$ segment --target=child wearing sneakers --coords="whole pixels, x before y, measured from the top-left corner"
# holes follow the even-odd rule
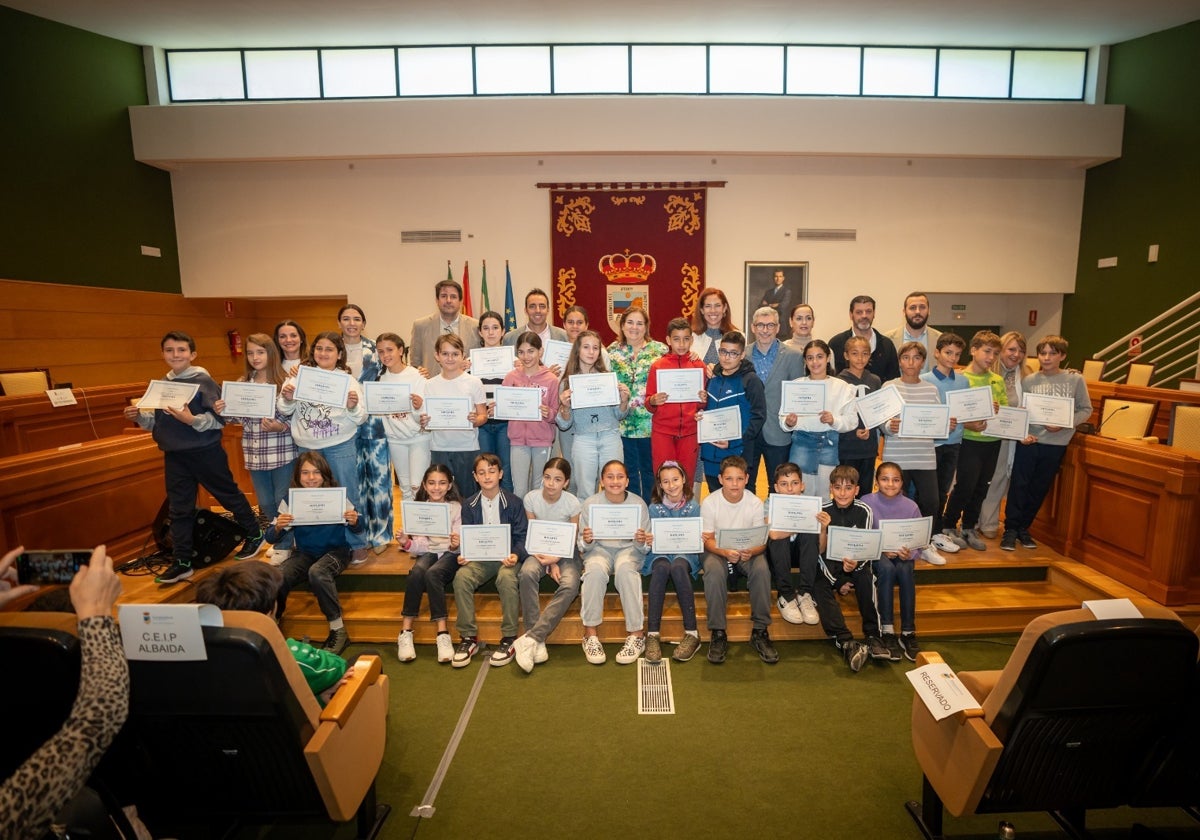
[[[856,429],[840,434],[838,445],[838,464],[854,467],[863,478],[860,487],[860,496],[871,492],[871,478],[879,452],[879,433],[877,429],[867,429],[860,417]],[[866,369],[871,359],[872,349],[870,340],[852,334],[845,342],[843,353],[845,362],[836,376],[854,388],[855,399],[876,391],[882,386],[881,378]]]
[[[817,575],[818,541],[816,534],[770,530],[768,534],[767,555],[778,596],[777,604],[781,615],[788,623],[814,625],[820,622],[812,595],[813,585]],[[781,495],[803,495],[806,489],[799,466],[788,461],[775,469],[774,492]],[[799,596],[791,580],[791,570],[795,566],[799,572]]]
[[[935,441],[935,455],[938,489],[938,502],[933,514],[933,545],[938,550],[948,553],[956,553],[969,545],[955,531],[943,531],[943,510],[955,477],[964,429],[957,424],[957,418],[951,417],[950,434],[946,438]],[[932,384],[938,389],[941,402],[946,403],[948,392],[970,388],[970,382],[955,370],[966,344],[963,338],[952,332],[945,332],[938,337],[934,354],[934,366],[919,377],[924,381]],[[933,565],[945,565],[945,558],[935,551],[924,558]]]
[[[480,490],[464,502],[462,508],[462,525],[510,525],[510,554],[502,561],[477,561],[461,554],[458,559],[459,568],[453,584],[457,612],[456,625],[461,638],[452,663],[455,668],[467,667],[479,647],[475,614],[474,593],[485,583],[494,579],[501,605],[501,640],[489,659],[492,666],[505,666],[514,656],[513,644],[517,636],[519,602],[518,563],[526,557],[525,543],[528,523],[522,499],[500,487],[502,471],[499,457],[492,453],[479,453],[474,460],[474,481]]]
[[[650,576],[645,656],[648,662],[659,662],[662,656],[660,629],[668,578],[673,581],[682,616],[685,634],[672,656],[675,661],[686,662],[694,656],[700,644],[696,618],[695,600],[692,579],[698,576],[700,569],[699,554],[661,555],[652,550],[652,534],[640,529],[634,539],[651,546],[641,570],[643,576]],[[673,518],[699,518],[700,508],[693,495],[693,487],[683,466],[673,461],[666,461],[657,470],[654,490],[649,508],[650,521]]]
[[[614,579],[624,613],[627,639],[616,657],[617,664],[630,664],[642,655],[645,649],[643,605],[640,572],[649,545],[636,539],[636,531],[648,532],[650,528],[649,512],[645,502],[635,494],[628,492],[629,478],[625,463],[612,459],[602,467],[600,481],[601,491],[583,502],[580,518],[579,548],[583,556],[580,615],[584,634],[582,645],[588,662],[595,665],[605,664],[606,655],[597,630],[603,619],[604,597],[610,577]],[[609,505],[632,506],[639,509],[638,527],[625,538],[597,538],[592,527],[593,509]]]

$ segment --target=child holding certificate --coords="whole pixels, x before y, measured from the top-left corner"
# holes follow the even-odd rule
[[[937,466],[934,439],[899,435],[901,417],[897,415],[881,426],[885,439],[882,459],[897,463],[904,471],[907,478],[915,488],[915,499],[923,516],[934,516],[937,508],[938,498]],[[920,379],[927,352],[922,342],[911,341],[902,345],[899,352],[901,377],[887,381],[883,386],[896,388],[905,404],[942,404],[937,386]]]
[[[508,421],[489,416],[484,424],[478,428],[479,444],[479,451],[495,453],[500,459],[503,476],[501,482],[501,488],[513,492],[512,474],[510,458],[510,442],[508,434]],[[503,315],[490,310],[480,316],[478,329],[483,348],[496,348],[501,346],[505,331]],[[494,387],[503,383],[504,376],[478,376],[484,387],[485,396],[490,406],[494,398]]]
[[[708,397],[706,411],[738,406],[742,420],[742,437],[734,440],[701,443],[700,448],[703,472],[710,491],[719,490],[720,461],[731,455],[740,455],[750,462],[754,460],[754,444],[765,420],[766,402],[764,387],[751,362],[745,358],[746,337],[735,329],[723,334],[718,344],[717,362],[706,388]]]
[[[767,555],[778,596],[777,605],[781,615],[789,623],[814,625],[820,622],[812,593],[817,573],[818,553],[818,539],[815,533],[795,533],[773,529],[768,532]],[[774,493],[785,496],[796,496],[804,494],[805,486],[799,467],[795,464],[787,462],[776,468],[774,478]],[[792,586],[791,571],[794,566],[799,572],[799,587]]]
[[[838,464],[854,467],[860,476],[860,495],[864,496],[872,491],[872,476],[879,453],[877,428],[868,429],[859,418],[854,430],[842,433],[839,437],[838,450]],[[882,386],[881,378],[865,369],[871,359],[871,343],[865,338],[853,335],[846,339],[843,352],[844,363],[836,376],[853,388],[855,399],[876,391]]]
[[[893,663],[904,657],[915,662],[919,647],[915,633],[915,596],[914,563],[925,549],[906,548],[896,552],[885,552],[873,563],[876,579],[878,613],[882,634],[881,639]],[[921,515],[915,503],[903,495],[904,475],[900,467],[893,463],[885,461],[878,466],[875,476],[877,491],[866,496],[862,501],[871,509],[875,523],[890,519],[919,519]],[[898,589],[901,615],[901,631],[898,639],[894,627],[893,587]]]
[[[457,551],[460,543],[461,517],[461,498],[449,468],[442,464],[433,464],[426,470],[414,500],[420,502],[449,504],[450,536],[407,536],[402,529],[394,535],[402,549],[414,555],[416,560],[407,577],[402,610],[402,630],[397,639],[399,661],[408,662],[416,658],[412,627],[418,614],[422,595],[427,594],[431,619],[437,626],[436,645],[438,663],[449,664],[454,657],[454,647],[448,630],[445,588],[453,579],[458,569]]]
[[[250,475],[261,514],[268,519],[278,512],[280,502],[286,500],[293,472],[292,468],[298,452],[286,418],[277,411],[275,417],[230,418],[239,420],[243,428],[242,445],[245,466]],[[267,334],[255,333],[246,337],[245,372],[239,381],[282,386],[287,376],[281,364],[275,342]],[[287,558],[292,547],[291,535],[287,535],[272,551],[272,562],[277,566]],[[213,407],[219,415],[225,416],[226,406],[225,400],[217,400]]]
[[[521,499],[532,489],[541,487],[542,471],[554,442],[556,429],[554,417],[558,410],[559,392],[559,381],[555,373],[542,364],[542,340],[536,333],[527,331],[519,335],[516,342],[517,367],[503,378],[503,386],[540,390],[540,418],[536,420],[509,420],[507,432],[510,444],[511,467],[513,471],[513,492]]]
[[[378,381],[408,384],[411,390],[412,410],[381,416],[388,444],[388,453],[404,501],[413,501],[418,487],[419,478],[431,464],[430,437],[421,430],[418,417],[423,402],[422,395],[426,380],[417,369],[407,364],[408,352],[404,341],[395,333],[387,332],[377,336],[376,351],[381,367]],[[391,485],[388,481],[388,493]]]
[[[286,502],[281,503],[279,513],[266,532],[266,541],[272,544],[278,543],[287,531],[292,530],[296,548],[281,566],[284,582],[280,595],[280,607],[278,613],[282,619],[288,593],[296,585],[306,580],[331,628],[322,648],[340,655],[350,641],[342,619],[342,612],[336,586],[336,578],[351,562],[351,535],[362,532],[363,527],[347,493],[347,507],[344,518],[345,524],[328,524],[296,525]],[[296,488],[338,487],[331,466],[320,452],[305,451],[296,459],[291,487]]]
[[[707,403],[707,393],[703,387],[706,378],[704,363],[691,354],[693,335],[690,322],[683,318],[675,318],[668,323],[668,343],[670,351],[654,361],[649,368],[646,389],[646,404],[652,414],[651,450],[652,463],[659,465],[669,460],[694,467],[699,461],[696,412]],[[685,392],[686,401],[667,401],[671,398],[660,385],[659,378],[672,372],[690,369],[700,372],[695,378],[698,385],[694,392]]]
[[[685,634],[672,656],[675,661],[686,662],[692,658],[700,646],[692,578],[698,577],[701,567],[699,553],[674,553],[665,555],[654,551],[651,532],[639,530],[634,539],[651,546],[641,570],[643,576],[650,576],[645,655],[648,662],[659,662],[662,656],[660,629],[668,579],[673,581],[682,616]],[[652,526],[654,521],[675,518],[695,518],[700,516],[700,506],[693,496],[693,486],[682,465],[668,460],[659,467],[649,512]]]
[[[824,408],[817,414],[780,413],[779,422],[784,431],[792,433],[789,461],[800,466],[805,485],[815,495],[823,499],[828,493],[828,477],[839,461],[839,435],[854,430],[859,420],[857,413],[853,406],[854,389],[841,379],[829,376],[830,348],[823,340],[812,340],[804,347],[805,362],[809,375],[796,381],[822,383],[824,387]]]
[[[545,640],[556,628],[566,611],[578,596],[580,591],[581,563],[576,549],[570,557],[530,554],[521,565],[518,580],[522,614],[526,630],[513,644],[515,661],[524,672],[530,673],[535,665],[549,660]],[[572,472],[570,463],[562,457],[549,458],[544,468],[541,487],[528,493],[523,501],[527,519],[578,524],[581,508],[580,500],[565,489],[570,482]],[[540,606],[540,580],[548,574],[557,584],[557,589],[544,610]]]
[[[579,334],[569,356],[562,381],[557,421],[559,428],[570,428],[572,432],[572,462],[575,478],[572,486],[577,496],[585,499],[597,492],[601,465],[611,460],[622,459],[623,451],[619,422],[626,416],[630,402],[630,389],[626,384],[618,383],[619,403],[615,405],[575,408],[572,404],[571,376],[608,373],[600,335],[592,330],[585,330]]]
[[[964,427],[952,416],[950,434],[946,438],[935,441],[935,456],[938,486],[938,503],[933,516],[933,542],[937,549],[951,553],[956,553],[969,545],[956,532],[943,528],[943,513],[947,497],[955,480]],[[934,385],[938,388],[940,398],[943,403],[949,403],[948,394],[954,391],[967,389],[971,386],[966,377],[956,369],[967,342],[953,332],[943,332],[937,339],[932,369],[922,374],[921,379]],[[932,548],[925,556],[926,561],[936,565],[945,565],[945,558]]]
[[[606,653],[596,631],[603,619],[604,599],[610,577],[614,579],[624,613],[627,637],[616,657],[617,664],[629,664],[637,660],[645,650],[643,605],[640,572],[649,545],[636,539],[637,530],[649,531],[649,514],[645,501],[628,491],[629,479],[624,462],[613,460],[604,464],[601,476],[602,491],[585,500],[581,508],[579,547],[583,557],[580,612],[584,635],[582,645],[588,663],[599,665],[606,663]],[[603,516],[609,506],[623,506],[621,518]],[[606,521],[602,530],[594,527],[600,517],[617,522]],[[615,529],[609,534],[610,524]]]
[[[436,340],[434,346],[436,356],[442,371],[426,383],[424,410],[420,418],[421,428],[432,431],[431,456],[433,462],[448,464],[463,495],[468,496],[476,492],[472,461],[480,449],[477,428],[486,422],[488,414],[483,384],[478,378],[463,371],[466,359],[464,342],[456,334],[442,334]],[[429,400],[454,397],[457,403],[463,403],[461,412],[449,412],[431,425]]]

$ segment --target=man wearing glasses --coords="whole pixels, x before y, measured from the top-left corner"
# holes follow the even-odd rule
[[[766,403],[766,419],[757,436],[752,459],[748,458],[749,466],[748,487],[755,491],[760,457],[765,460],[767,476],[773,476],[776,468],[788,459],[792,436],[773,420],[779,416],[782,399],[782,383],[806,375],[803,355],[783,344],[777,338],[780,325],[780,313],[769,307],[761,307],[754,312],[751,325],[755,340],[750,349],[749,359],[764,386]]]

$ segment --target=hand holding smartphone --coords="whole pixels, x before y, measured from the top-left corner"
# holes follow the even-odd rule
[[[45,585],[70,584],[80,567],[88,564],[92,554],[92,549],[67,549],[63,550],[26,551],[18,555],[16,562],[18,583],[22,585]]]

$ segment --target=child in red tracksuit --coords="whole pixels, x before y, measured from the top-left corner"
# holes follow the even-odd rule
[[[704,387],[705,368],[703,362],[693,358],[690,353],[693,336],[689,322],[682,318],[675,318],[668,323],[668,345],[671,351],[652,363],[647,379],[646,404],[652,414],[651,454],[655,470],[666,461],[675,461],[685,466],[698,464],[699,452],[696,412],[706,404],[707,396]],[[659,384],[659,376],[662,371],[697,369],[701,371],[701,388],[694,394],[686,393],[687,401],[667,401],[671,398]]]

